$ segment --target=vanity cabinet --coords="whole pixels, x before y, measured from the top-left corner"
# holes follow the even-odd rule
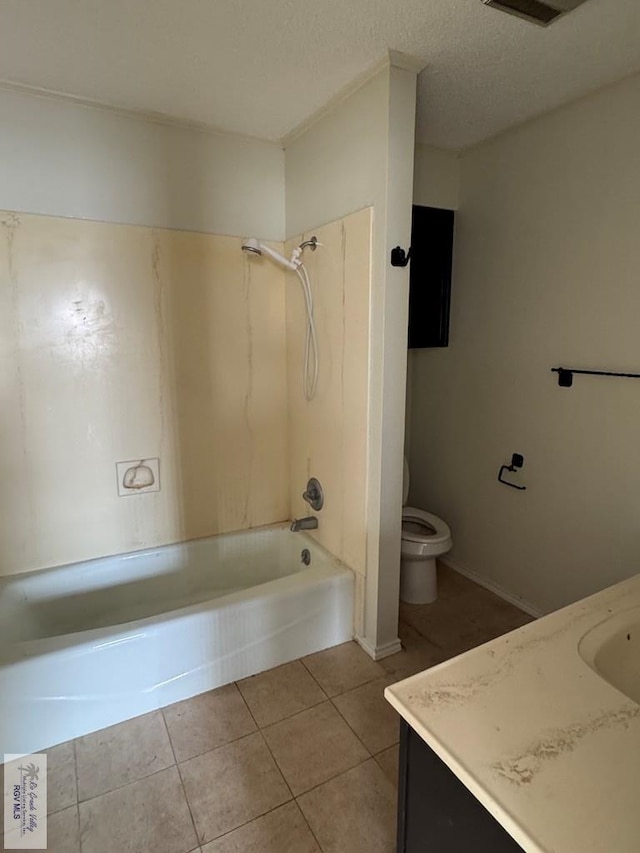
[[[398,853],[504,853],[522,853],[522,849],[410,726],[403,720],[401,724],[400,759],[398,802]]]

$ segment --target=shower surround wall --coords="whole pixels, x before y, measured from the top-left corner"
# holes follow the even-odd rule
[[[0,313],[2,420],[0,512],[0,574],[9,574],[280,521],[289,515],[285,301],[285,283],[281,271],[269,263],[247,265],[237,238],[10,213],[0,214]],[[115,462],[159,456],[161,491],[118,498]]]
[[[328,496],[317,539],[363,578],[366,571],[366,460],[368,337],[371,236],[371,210],[364,210],[315,231],[323,247],[304,254],[314,287],[321,363],[317,398],[308,404],[302,392],[304,305],[298,279],[269,261],[243,255],[238,238],[4,212],[0,216],[0,336],[2,341],[3,439],[0,451],[3,488],[0,492],[0,573],[9,574],[277,522],[310,511],[300,496],[310,474],[320,476]],[[118,497],[115,462],[160,457],[160,492]]]
[[[312,282],[320,357],[320,370],[316,396],[311,402],[305,399],[302,383],[305,325],[304,300],[297,277],[287,275],[287,359],[289,406],[289,455],[291,516],[308,515],[311,511],[301,495],[308,478],[313,475],[320,479],[326,496],[318,530],[311,533],[317,540],[356,572],[356,633],[362,632],[367,547],[366,510],[368,381],[372,227],[372,210],[368,208],[290,240],[286,245],[287,254],[303,240],[315,234],[322,245],[315,252],[305,251],[304,260]]]

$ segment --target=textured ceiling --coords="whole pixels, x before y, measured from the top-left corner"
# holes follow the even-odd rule
[[[382,57],[388,47],[420,58],[426,67],[419,80],[419,140],[442,147],[465,148],[504,129],[640,69],[640,0],[591,0],[546,30],[484,6],[480,0],[157,0],[0,0],[0,79],[80,96],[123,108],[162,113],[175,118],[205,123],[219,129],[279,140],[328,101],[337,92]]]

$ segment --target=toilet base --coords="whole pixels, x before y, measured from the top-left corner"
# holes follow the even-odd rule
[[[400,600],[406,603],[415,604],[423,604],[432,603],[437,600],[437,580],[436,559],[413,559],[403,558],[401,562],[400,585]]]

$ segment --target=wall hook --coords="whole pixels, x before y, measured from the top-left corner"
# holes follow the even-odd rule
[[[514,472],[522,468],[524,461],[523,455],[514,452],[510,465],[502,465],[499,471],[498,478],[499,482],[518,490],[526,490],[527,487],[515,484],[503,479],[503,474],[505,471]]]
[[[397,246],[391,250],[391,265],[395,267],[406,267],[410,261],[411,253],[411,247],[407,252],[399,246]]]

